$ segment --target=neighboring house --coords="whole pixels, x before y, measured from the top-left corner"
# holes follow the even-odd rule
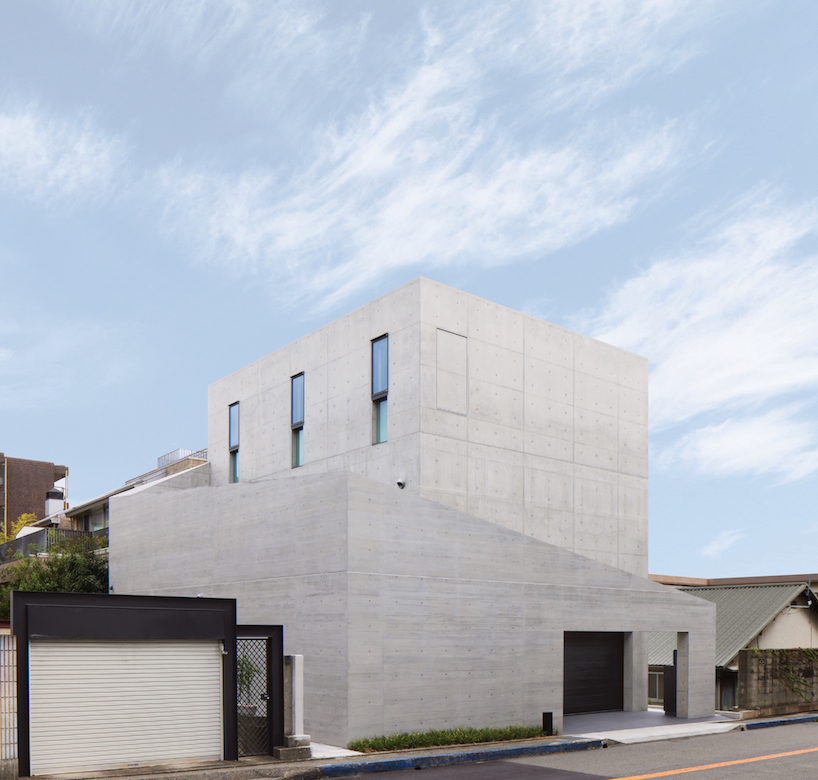
[[[55,510],[62,504],[62,491],[55,488],[55,483],[68,476],[68,467],[46,462],[9,457],[0,452],[0,519],[2,519],[4,534],[8,535],[20,515],[30,513],[41,519],[47,514],[46,505]]]
[[[127,481],[124,485],[65,511],[63,518],[56,518],[60,527],[94,532],[109,527],[109,501],[110,497],[165,478],[207,462],[207,450],[192,450],[178,449],[157,458],[157,468]]]
[[[716,604],[715,709],[726,710],[738,708],[739,652],[745,649],[767,650],[772,649],[818,648],[818,603],[811,589],[813,575],[698,580],[691,578],[665,577],[651,575],[651,579]],[[651,634],[649,645],[649,698],[652,703],[662,703],[664,665],[672,665],[675,638],[666,634]]]
[[[47,513],[45,517],[30,525],[35,528],[54,528],[93,532],[97,532],[108,527],[108,504],[110,497],[162,479],[200,465],[207,462],[207,449],[197,450],[178,449],[157,458],[157,468],[131,479],[120,486],[82,503],[70,508],[66,504]],[[50,508],[47,503],[46,510]]]
[[[73,538],[91,534],[106,538],[109,524],[109,500],[112,496],[128,491],[140,489],[144,485],[156,483],[170,476],[179,474],[207,462],[207,449],[195,451],[179,449],[158,458],[156,469],[129,480],[123,485],[94,498],[70,508],[65,502],[51,497],[54,491],[49,491],[45,504],[45,517],[22,529],[15,539],[0,545],[0,566],[12,562],[20,556],[25,557],[49,550],[52,546]]]
[[[647,360],[638,356],[425,279],[416,279],[211,385],[208,394],[208,463],[109,498],[110,582],[116,593],[236,597],[240,622],[284,624],[285,653],[304,655],[305,727],[314,739],[340,745],[360,736],[443,727],[537,723],[549,716],[559,730],[565,713],[599,710],[638,710],[647,708],[647,631],[674,631],[679,658],[679,714],[685,718],[712,714],[714,606],[647,580]]]

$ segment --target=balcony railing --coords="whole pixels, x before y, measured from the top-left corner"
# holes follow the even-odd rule
[[[164,455],[157,459],[157,469],[161,469],[181,460],[188,458],[207,460],[207,448],[201,450],[195,451],[187,449],[178,449]]]
[[[158,480],[168,475],[167,472],[168,467],[176,463],[186,460],[198,460],[207,461],[207,456],[208,450],[205,448],[197,451],[183,450],[176,450],[161,457],[157,460],[158,468],[151,471],[128,480],[123,484],[126,486],[132,486],[139,485]]]
[[[83,544],[86,539],[89,548],[96,548],[102,539],[107,540],[109,529],[103,528],[92,532],[81,530],[76,530],[52,528],[43,528],[20,538],[15,539],[0,545],[0,563],[6,563],[18,559],[32,556],[43,553],[49,553],[55,546],[59,546],[67,542],[78,540]]]

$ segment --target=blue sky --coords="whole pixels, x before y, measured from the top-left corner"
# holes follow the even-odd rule
[[[702,0],[480,2],[254,2],[250,0],[83,0],[58,2],[11,0],[0,5],[0,448],[8,454],[69,465],[69,501],[77,504],[152,468],[163,452],[206,446],[206,385],[401,283],[420,274],[648,356],[651,368],[651,572],[710,577],[815,572],[818,537],[818,255],[817,60],[813,51],[818,5],[804,0],[785,3]]]

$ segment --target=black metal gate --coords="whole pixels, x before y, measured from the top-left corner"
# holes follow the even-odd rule
[[[674,665],[664,665],[664,698],[663,703],[665,714],[675,716],[677,712],[677,699],[676,668],[675,664],[676,656],[676,651],[674,651]]]
[[[242,637],[237,638],[236,667],[238,755],[242,757],[256,755],[273,755],[273,748],[284,744],[283,652],[281,633],[277,631],[275,636],[246,638]]]

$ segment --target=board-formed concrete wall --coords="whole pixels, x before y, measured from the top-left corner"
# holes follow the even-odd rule
[[[208,450],[214,486],[228,483],[228,405],[240,401],[240,480],[247,481],[284,473],[291,469],[290,378],[305,374],[304,473],[351,471],[388,485],[404,481],[406,490],[518,532],[579,553],[624,570],[647,577],[647,360],[635,355],[496,304],[422,278],[401,287],[214,383],[209,389]],[[372,445],[370,340],[389,333],[388,442]]]
[[[116,593],[236,597],[240,623],[282,623],[285,627],[285,653],[305,655],[305,729],[317,740],[341,745],[358,736],[459,725],[502,725],[540,722],[543,712],[554,712],[556,727],[561,728],[563,641],[564,631],[620,631],[626,633],[626,709],[644,709],[648,700],[644,632],[654,630],[681,631],[681,661],[689,666],[679,713],[693,718],[711,713],[715,620],[714,605],[390,485],[344,472],[309,474],[299,470],[275,479],[184,490],[146,490],[111,498],[110,579]]]

